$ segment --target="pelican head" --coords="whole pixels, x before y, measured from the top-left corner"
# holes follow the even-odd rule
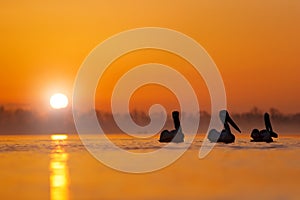
[[[219,112],[219,116],[224,125],[228,123],[236,130],[240,133],[241,133],[241,131],[234,121],[232,119],[229,114],[227,110],[222,110]]]
[[[265,126],[267,131],[270,133],[271,137],[278,138],[278,134],[273,131],[271,123],[269,114],[267,113],[265,113],[264,116]]]

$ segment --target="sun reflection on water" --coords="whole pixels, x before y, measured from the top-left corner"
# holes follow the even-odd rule
[[[68,164],[67,166],[68,154],[65,152],[64,147],[66,138],[67,140],[67,135],[52,135],[51,137],[53,144],[55,148],[52,151],[50,157],[51,157],[50,166],[50,194],[51,200],[67,200],[68,198],[68,184],[69,179],[68,174]]]

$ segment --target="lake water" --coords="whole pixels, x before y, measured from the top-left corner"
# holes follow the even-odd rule
[[[0,175],[1,179],[0,186],[0,199],[50,199],[54,200],[81,199],[217,199],[255,199],[300,199],[300,137],[296,135],[282,135],[273,143],[251,143],[249,137],[237,135],[235,144],[217,144],[210,154],[203,159],[199,159],[198,154],[204,138],[203,134],[197,136],[188,151],[173,164],[155,172],[139,174],[133,174],[117,171],[104,165],[92,156],[85,148],[77,136],[70,135],[66,138],[57,138],[45,135],[31,136],[0,136]],[[111,135],[110,140],[125,150],[140,153],[154,151],[165,145],[158,143],[157,138],[139,139],[130,138],[120,135]],[[105,151],[112,151],[108,147]],[[174,147],[180,148],[180,144]]]

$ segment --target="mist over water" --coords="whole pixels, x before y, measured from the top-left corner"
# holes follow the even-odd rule
[[[41,115],[32,111],[21,109],[9,110],[2,106],[0,106],[0,134],[4,135],[9,134],[37,134],[68,133],[76,133],[72,111],[67,109],[65,110],[56,110],[41,116]],[[280,133],[295,133],[300,132],[300,113],[288,114],[284,114],[276,109],[270,109],[269,112],[274,130]],[[264,129],[263,112],[259,109],[255,107],[248,112],[240,113],[232,113],[231,115],[241,129],[243,133],[249,134],[253,128]],[[118,133],[122,131],[116,123],[111,113],[99,110],[83,113],[77,113],[82,121],[85,121],[88,126],[92,112],[96,112],[99,122],[105,133]],[[134,110],[130,114],[135,123],[140,126],[147,126],[150,122],[150,118],[147,112]],[[206,132],[210,121],[211,115],[205,111],[200,111],[200,120],[198,133]],[[192,126],[197,121],[196,116],[190,113],[182,112],[181,116],[187,123],[187,125],[184,132],[189,133],[189,124]],[[172,117],[169,114],[163,129],[173,129],[173,124]],[[158,120],[162,119],[162,113],[154,113],[154,118]],[[121,118],[122,120],[122,114],[120,113]],[[140,134],[148,133],[147,132],[142,133]]]

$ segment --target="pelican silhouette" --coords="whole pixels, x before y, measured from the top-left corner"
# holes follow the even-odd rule
[[[210,130],[208,135],[208,139],[212,142],[219,142],[228,143],[232,143],[235,141],[235,137],[231,132],[229,124],[239,132],[241,133],[240,129],[239,128],[232,119],[229,114],[226,110],[221,110],[219,114],[221,120],[224,124],[224,129],[220,132],[219,132],[215,129]]]
[[[159,142],[163,142],[165,143],[172,142],[177,143],[184,142],[184,134],[182,132],[180,124],[179,116],[179,112],[177,111],[173,111],[172,113],[173,123],[174,121],[175,130],[171,130],[171,131],[166,130],[162,131],[161,135],[160,136]]]
[[[272,126],[270,121],[270,117],[268,113],[265,113],[264,116],[264,120],[266,129],[264,129],[260,131],[257,129],[253,129],[251,133],[251,137],[254,139],[250,141],[252,142],[273,142],[273,141],[272,137],[277,138],[278,138],[278,134],[273,131]]]

